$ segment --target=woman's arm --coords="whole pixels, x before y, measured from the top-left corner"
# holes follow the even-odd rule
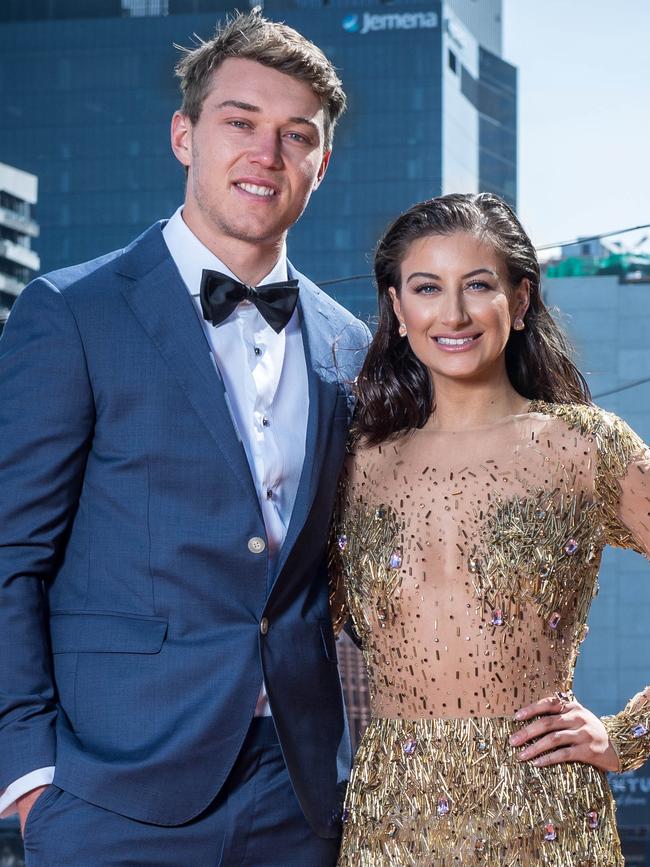
[[[650,686],[631,699],[620,713],[600,719],[569,695],[559,693],[521,709],[515,717],[523,722],[541,714],[540,718],[512,737],[514,747],[529,744],[520,754],[520,758],[541,766],[567,761],[583,761],[605,770],[623,772],[641,767],[650,756]],[[614,416],[603,414],[603,426],[599,433],[598,462],[595,485],[596,495],[602,502],[606,543],[617,547],[630,548],[650,558],[650,450],[626,424]],[[533,744],[528,741],[538,737],[539,741]]]

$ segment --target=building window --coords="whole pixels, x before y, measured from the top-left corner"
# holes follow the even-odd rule
[[[448,63],[449,67],[454,74],[457,74],[457,60],[456,56],[454,52],[448,49]]]
[[[122,0],[122,13],[124,16],[137,17],[150,17],[165,16],[169,14],[168,5],[168,0]]]

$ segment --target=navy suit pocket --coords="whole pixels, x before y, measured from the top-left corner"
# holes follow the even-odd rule
[[[50,621],[52,653],[137,653],[150,654],[159,653],[166,635],[168,623],[166,618],[103,612],[73,611],[56,611],[51,614]]]
[[[60,706],[73,730],[79,731],[80,727],[96,725],[92,722],[92,709],[100,704],[100,698],[112,694],[114,706],[120,706],[116,696],[122,689],[126,691],[138,667],[137,660],[159,660],[168,626],[167,618],[117,613],[76,610],[62,611],[53,611],[50,618],[50,630],[56,682]],[[133,684],[134,695],[139,688]],[[144,676],[150,673],[145,667]]]
[[[69,658],[77,660],[71,681],[59,692],[61,705],[76,736],[86,752],[107,756],[117,762],[138,751],[148,755],[156,746],[167,742],[176,727],[176,699],[192,701],[193,692],[179,673],[193,648],[176,646],[170,654],[167,638],[167,618],[106,612],[56,611],[51,616],[51,638],[56,670],[65,671],[61,663]]]

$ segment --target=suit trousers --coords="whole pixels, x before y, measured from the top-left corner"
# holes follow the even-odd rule
[[[38,798],[27,819],[24,837],[26,867],[333,867],[336,862],[340,840],[319,838],[306,822],[293,790],[271,718],[256,718],[225,786],[207,810],[192,821],[179,826],[162,826],[140,822],[93,805],[53,785]],[[174,781],[169,779],[170,798],[174,796]]]

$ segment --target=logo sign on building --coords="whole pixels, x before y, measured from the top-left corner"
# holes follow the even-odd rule
[[[438,27],[438,14],[429,10],[422,12],[375,14],[364,12],[363,14],[351,13],[342,18],[342,27],[346,32],[365,35],[371,32],[384,31],[396,31],[420,29],[434,29]]]

